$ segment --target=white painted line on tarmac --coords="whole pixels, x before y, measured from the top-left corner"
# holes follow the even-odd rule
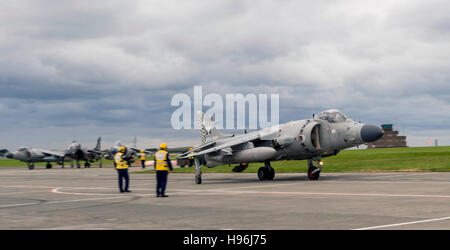
[[[128,198],[131,196],[116,196],[114,197],[110,197],[96,198],[86,199],[68,200],[50,201],[46,202],[42,202],[26,203],[16,204],[0,205],[0,208],[5,208],[22,206],[37,205],[53,204],[64,203],[80,202],[85,201],[93,201],[111,199]]]
[[[274,194],[297,195],[312,195],[335,196],[350,196],[383,197],[402,197],[423,198],[450,198],[450,195],[439,195],[417,194],[396,194],[374,193],[339,193],[317,192],[290,192],[270,191],[237,191],[233,193],[240,194]]]
[[[98,198],[86,199],[68,200],[53,201],[41,203],[42,204],[49,204],[66,203],[76,202],[85,201],[94,201],[98,200],[113,199],[124,198],[128,198],[131,196],[117,196],[113,197],[108,197]]]
[[[8,186],[1,185],[0,188],[46,188],[44,189],[54,188],[54,185],[53,187],[45,186],[22,186],[18,185]]]
[[[5,195],[18,194],[22,194],[35,193],[39,193],[46,192],[46,190],[42,190],[40,191],[36,191],[20,192],[13,192],[5,193],[7,192],[3,193],[0,193],[0,195]]]
[[[41,203],[36,203],[36,202],[34,203],[30,203],[14,204],[4,205],[0,205],[0,208],[5,208],[12,207],[23,206],[34,205],[39,204]]]
[[[449,199],[450,195],[443,195],[421,194],[395,194],[373,193],[340,193],[318,192],[294,192],[272,191],[230,191],[208,190],[181,190],[177,189],[175,194],[189,194],[194,195],[198,194],[203,195],[219,194],[228,195],[253,194],[265,194],[272,195],[270,194],[281,195],[300,195],[323,196],[350,196],[373,197],[395,197],[418,198],[442,198]]]
[[[433,222],[438,221],[449,220],[450,218],[450,217],[442,217],[444,218],[440,218],[432,219],[422,220],[407,222],[394,224],[382,225],[369,227],[354,229],[351,230],[370,230],[383,228],[394,227],[402,226],[407,225],[423,223]]]

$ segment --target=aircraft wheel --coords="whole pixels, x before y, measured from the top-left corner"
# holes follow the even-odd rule
[[[314,173],[313,172],[317,169],[319,168],[315,167],[311,167],[309,168],[308,169],[308,178],[311,180],[318,180],[320,176],[320,171],[318,171]]]
[[[195,183],[197,184],[201,184],[202,183],[202,179],[200,174],[196,174],[195,177]]]
[[[28,166],[29,170],[33,170],[34,168],[34,164],[29,164]]]
[[[273,180],[275,175],[275,170],[272,168],[267,168],[268,176],[267,175],[267,180]]]
[[[268,168],[262,167],[261,166],[258,170],[258,174],[257,172],[259,180],[267,180],[269,175],[269,173],[267,169]]]
[[[52,166],[49,162],[46,166],[47,169],[51,169],[52,167]]]

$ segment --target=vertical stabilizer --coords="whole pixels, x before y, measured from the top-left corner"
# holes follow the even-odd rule
[[[97,140],[97,143],[95,148],[94,149],[94,150],[99,151],[101,151],[101,138],[100,136]]]
[[[196,114],[196,119],[199,126],[200,132],[200,136],[202,144],[214,140],[231,137],[232,135],[225,134],[215,127],[215,123],[212,119],[212,117],[208,117],[201,111],[197,111]]]

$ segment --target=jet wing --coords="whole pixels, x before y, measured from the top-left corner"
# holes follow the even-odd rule
[[[182,154],[176,157],[179,158],[184,159],[190,157],[191,157],[190,154],[196,152],[198,152],[211,147],[215,145],[217,143],[214,141],[212,142],[211,142],[197,146],[193,147],[193,149]]]
[[[101,154],[103,154],[103,152],[101,151],[89,149],[90,150],[87,150],[88,153]]]
[[[40,151],[44,154],[52,156],[56,156],[62,158],[64,157],[64,153],[62,152],[47,150],[41,150],[40,148],[39,152]]]
[[[273,139],[278,135],[278,131],[274,131],[270,132],[266,131],[260,131],[262,132],[257,132],[245,135],[246,136],[236,137],[236,139],[226,143],[215,146],[212,147],[201,151],[195,152],[196,150],[195,149],[190,152],[191,153],[187,152],[187,155],[182,155],[184,156],[179,158],[185,158],[198,156],[203,155],[221,150],[226,148],[235,146],[253,141],[258,140],[269,140]],[[204,147],[206,146],[201,145]]]
[[[145,152],[147,154],[148,154],[152,155],[154,152],[143,149],[141,149],[133,147],[128,147],[131,149],[135,151],[136,152],[140,152],[141,150]]]

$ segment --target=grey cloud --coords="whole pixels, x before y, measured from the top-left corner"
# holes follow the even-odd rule
[[[417,135],[419,131],[447,131],[450,120],[450,71],[448,65],[450,54],[448,10],[450,6],[446,1],[305,1],[226,1],[101,1],[97,2],[79,1],[4,1],[0,7],[7,10],[0,17],[0,22],[9,24],[0,26],[0,115],[5,128],[1,135],[7,144],[16,144],[14,137],[7,134],[38,130],[46,139],[31,138],[50,144],[52,131],[74,137],[80,133],[87,139],[103,132],[110,138],[141,132],[150,143],[151,138],[176,138],[190,141],[198,135],[193,131],[170,131],[170,117],[175,107],[170,107],[170,100],[175,93],[192,94],[193,85],[203,85],[204,94],[251,93],[280,93],[280,122],[308,117],[326,108],[339,108],[355,119],[375,123],[397,121],[406,130]],[[67,138],[61,135],[53,138]]]

